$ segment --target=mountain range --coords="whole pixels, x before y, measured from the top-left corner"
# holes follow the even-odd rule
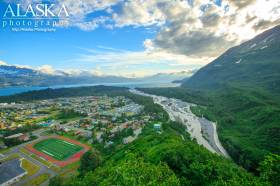
[[[194,70],[177,72],[173,73],[160,73],[150,76],[139,78],[130,78],[118,76],[101,76],[95,75],[86,71],[78,74],[73,74],[67,73],[63,71],[57,71],[53,74],[44,73],[40,71],[25,67],[21,67],[10,65],[6,65],[2,64],[4,65],[0,65],[0,87],[17,86],[45,86],[64,85],[87,84],[117,83],[135,83],[135,82],[139,83],[143,82],[144,83],[155,82],[170,83],[177,80],[181,80],[192,75],[195,71]]]

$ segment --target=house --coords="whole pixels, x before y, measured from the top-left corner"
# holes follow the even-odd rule
[[[87,129],[90,130],[94,129],[94,126],[88,126]]]
[[[142,128],[139,128],[133,131],[133,132],[136,137],[138,137],[138,134],[139,136],[142,132]]]
[[[38,124],[43,127],[48,127],[52,125],[53,123],[53,121],[52,120],[48,120],[48,121],[40,123]]]
[[[92,132],[90,131],[81,131],[79,135],[83,137],[88,138],[92,137]]]
[[[136,138],[131,136],[127,136],[129,137],[123,138],[123,144],[127,144],[133,142]]]
[[[0,129],[6,129],[6,127],[4,123],[0,122]]]
[[[17,139],[21,141],[28,141],[30,139],[28,135],[21,133],[17,133],[19,134],[10,135],[12,136],[5,137],[5,139]]]
[[[55,130],[61,130],[62,128],[62,126],[58,123],[53,123],[49,126]]]
[[[61,129],[65,132],[68,132],[72,130],[66,127],[64,127]]]
[[[96,140],[100,143],[104,140],[102,138],[103,132],[98,132],[94,135],[96,135]]]
[[[158,133],[161,129],[161,124],[159,123],[155,124],[154,125],[154,131],[155,129]]]
[[[115,126],[117,127],[112,128],[110,132],[113,133],[115,133],[122,130],[119,126]]]
[[[117,119],[117,117],[113,116],[111,120],[113,122],[115,122]]]
[[[0,140],[0,149],[4,149],[7,148],[7,147],[2,140],[1,142]]]
[[[114,142],[112,141],[110,141],[106,143],[105,148],[106,148],[114,144]]]

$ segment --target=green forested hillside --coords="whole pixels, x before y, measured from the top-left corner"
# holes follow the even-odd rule
[[[105,154],[103,154],[105,158],[102,165],[95,167],[92,171],[78,177],[67,180],[60,180],[59,185],[147,185],[267,185],[269,183],[247,172],[243,168],[239,167],[231,161],[210,152],[203,147],[198,145],[187,136],[183,139],[181,134],[185,132],[178,123],[163,122],[163,130],[161,135],[154,131],[152,123],[146,126],[143,133],[135,142],[115,151]]]
[[[223,144],[234,160],[239,164],[248,169],[256,172],[260,161],[262,161],[267,154],[272,153],[280,154],[280,26],[277,26],[236,47],[230,49],[211,63],[202,68],[190,78],[186,79],[180,88],[154,89],[143,89],[144,91],[159,95],[170,97],[174,97],[182,100],[196,103],[201,106],[192,109],[197,115],[203,115],[213,121],[218,121],[218,130],[219,136]]]
[[[225,147],[235,162],[250,170],[256,172],[260,161],[262,161],[267,154],[271,153],[280,154],[280,127],[279,123],[280,119],[280,105],[275,100],[270,98],[267,94],[256,91],[252,91],[232,87],[219,91],[192,91],[191,89],[179,88],[173,88],[167,89],[163,88],[155,89],[144,89],[145,92],[176,98],[195,103],[201,105],[192,109],[192,111],[198,115],[202,115],[210,120],[218,122],[218,131],[219,137]]]
[[[90,86],[88,87],[79,87],[71,88],[49,89],[34,91],[27,92],[9,96],[0,96],[0,103],[28,101],[36,100],[51,99],[62,97],[74,97],[85,96],[89,96],[96,95],[94,96],[102,95],[106,95],[110,96],[122,94],[124,90],[127,90],[127,88],[120,87],[100,86]]]
[[[279,97],[280,93],[280,26],[277,26],[240,45],[230,49],[211,63],[203,68],[191,78],[183,83],[183,86],[191,89],[198,89],[204,92],[204,97],[210,97],[211,101],[210,105],[205,108],[196,109],[197,113],[202,113],[211,119],[219,122],[219,133],[225,146],[235,160],[246,168],[255,170],[259,162],[263,159],[264,155],[270,152],[280,154],[280,101]]]

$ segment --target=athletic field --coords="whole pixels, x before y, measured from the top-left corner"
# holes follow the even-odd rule
[[[61,161],[65,160],[81,150],[84,148],[80,146],[64,140],[55,138],[50,138],[45,140],[44,140],[37,143],[33,146],[35,149],[47,155],[52,157],[57,160]]]

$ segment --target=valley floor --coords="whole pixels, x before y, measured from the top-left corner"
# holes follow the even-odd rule
[[[210,151],[224,156],[230,158],[228,154],[221,144],[219,140],[218,135],[216,129],[216,124],[204,118],[200,118],[195,115],[191,111],[190,107],[196,105],[189,103],[183,101],[171,98],[167,98],[162,96],[157,96],[149,94],[133,89],[131,89],[130,92],[138,95],[152,97],[154,102],[155,103],[161,105],[168,114],[171,120],[179,122],[185,125],[188,132],[192,138],[196,139],[197,143],[203,146]]]

